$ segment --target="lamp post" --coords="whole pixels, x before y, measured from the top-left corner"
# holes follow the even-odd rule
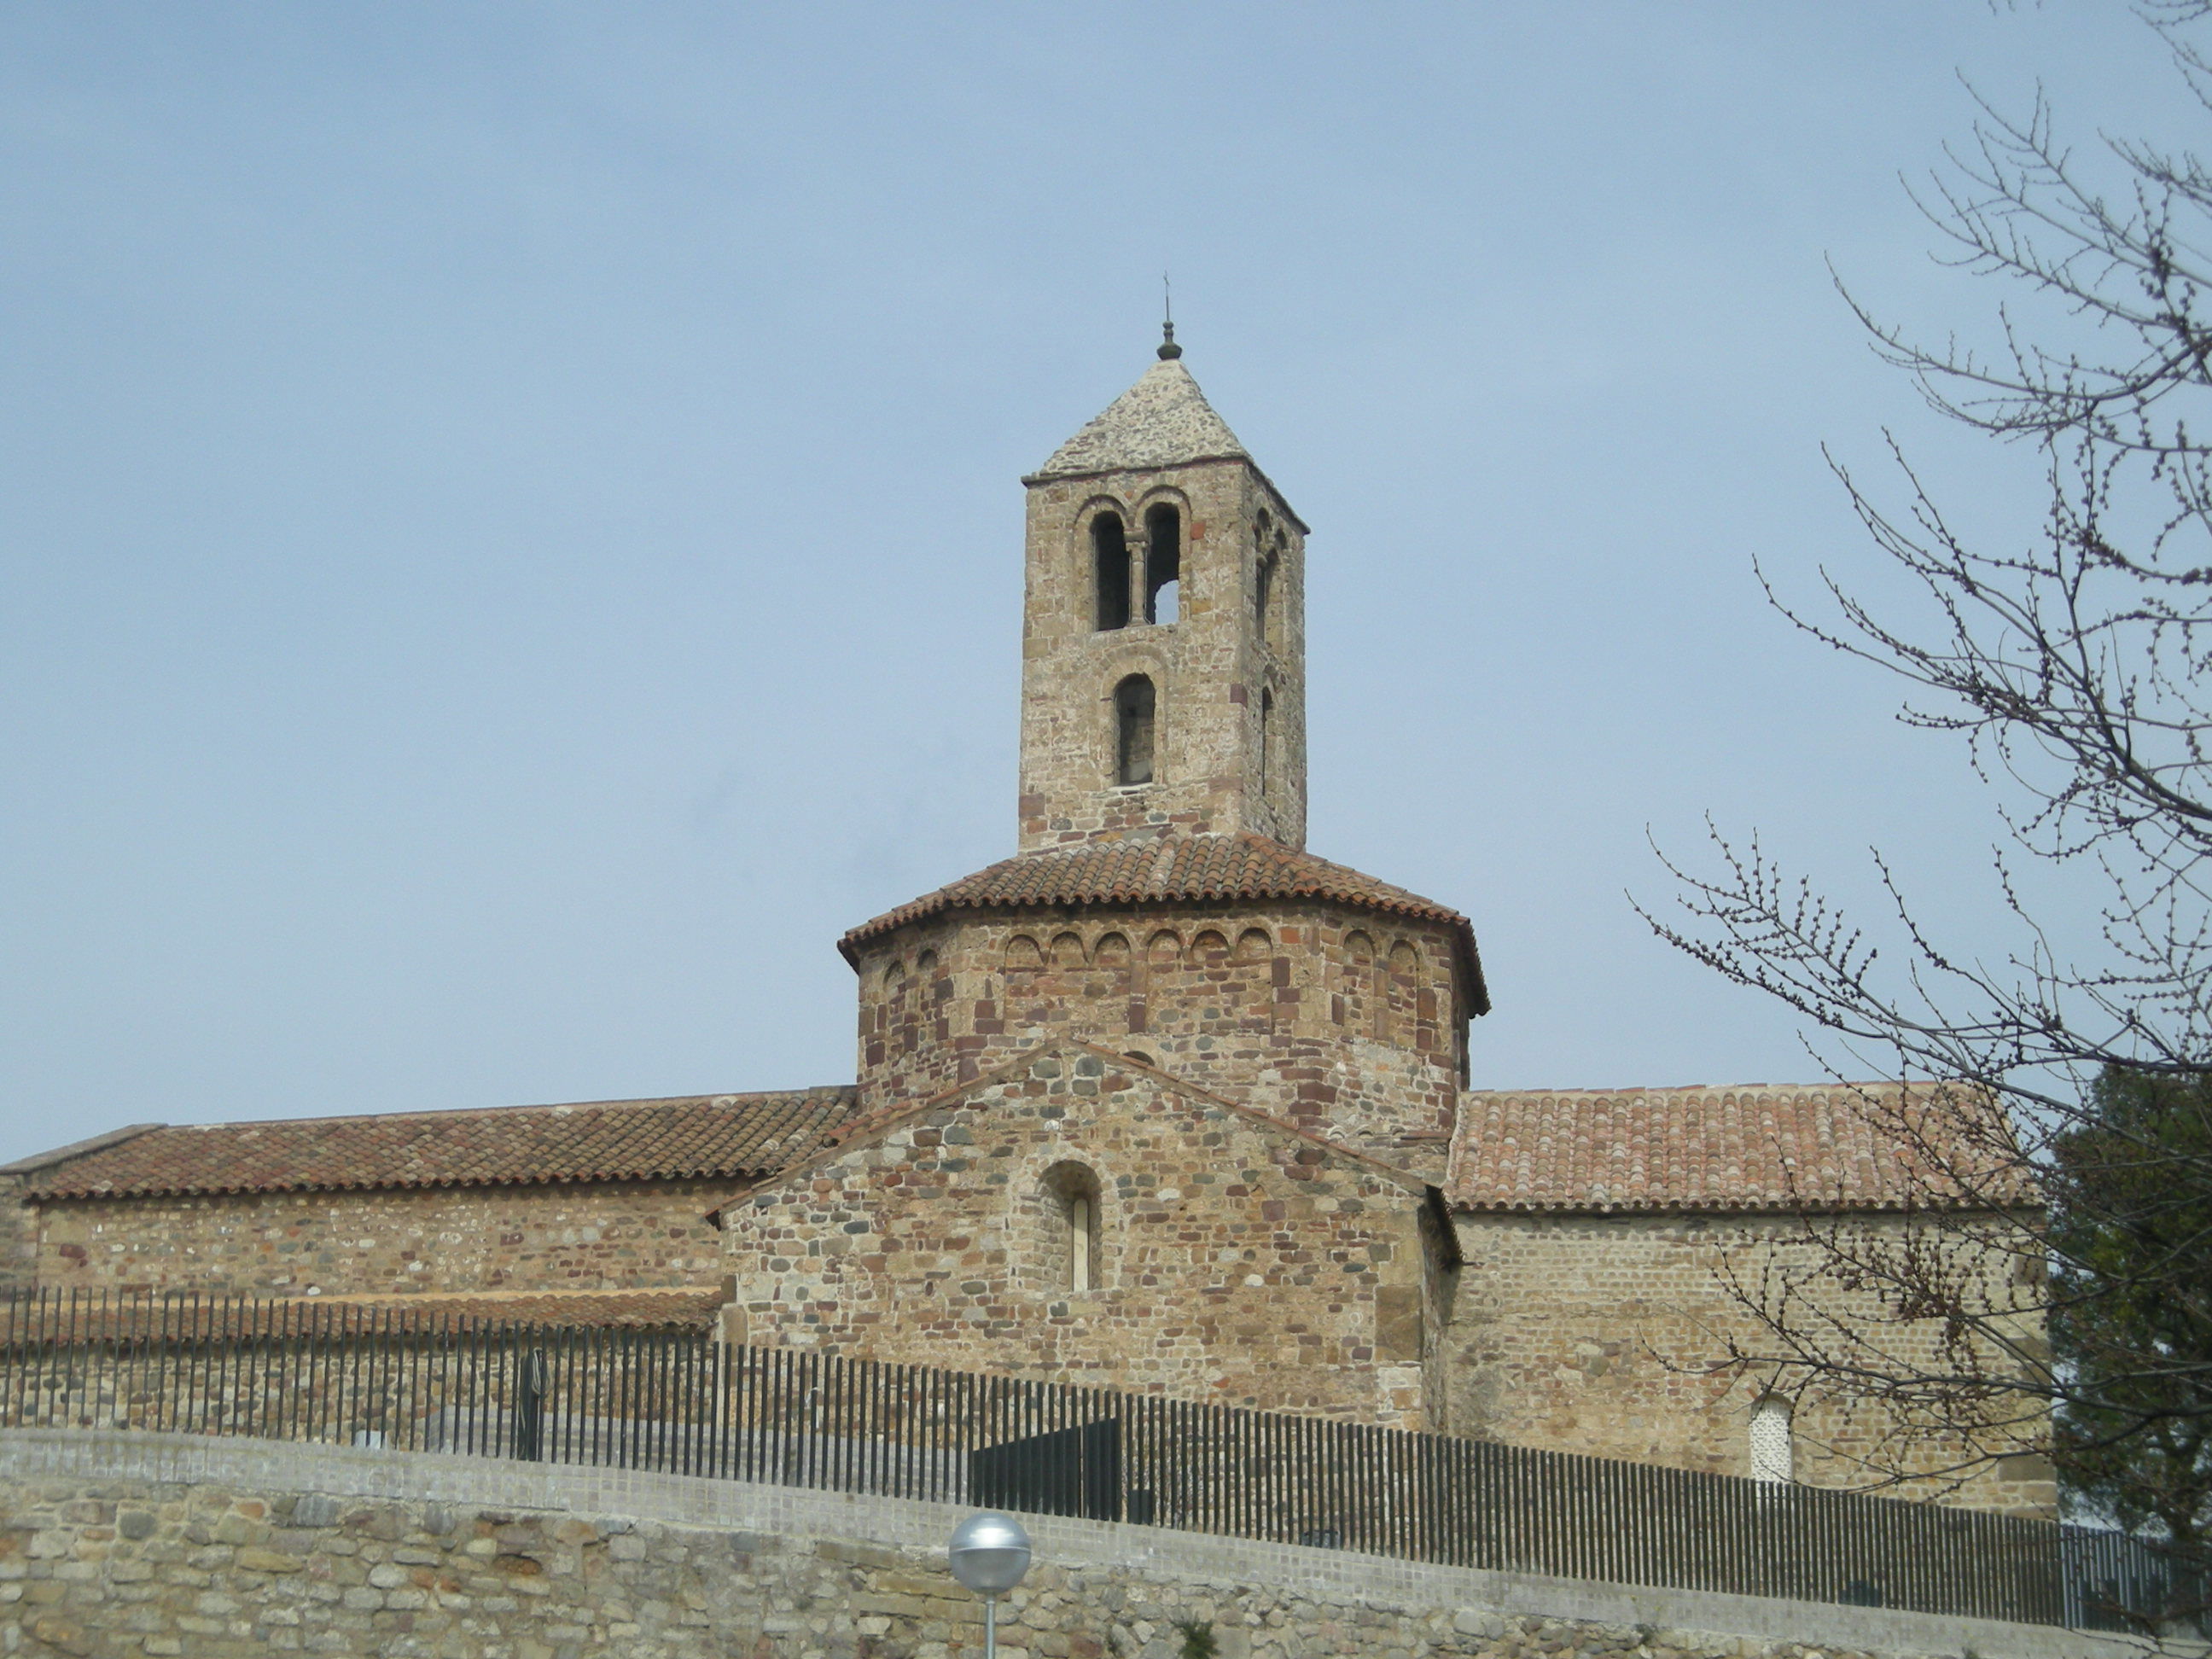
[[[1024,1528],[1008,1515],[984,1510],[970,1516],[957,1526],[949,1545],[949,1564],[952,1574],[963,1587],[984,1598],[986,1611],[986,1659],[995,1659],[995,1611],[998,1598],[1016,1588],[1025,1575],[1031,1560],[1030,1542]]]

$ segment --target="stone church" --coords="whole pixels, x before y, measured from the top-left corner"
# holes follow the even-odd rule
[[[1474,1089],[1470,1030],[1491,1004],[1472,926],[1461,912],[1305,850],[1304,522],[1200,392],[1170,334],[1152,368],[1029,477],[1016,854],[852,929],[839,943],[859,990],[856,1080],[803,1091],[184,1127],[137,1124],[8,1167],[4,1268],[15,1289],[212,1290],[386,1303],[568,1322],[714,1324],[732,1340],[1060,1379],[1768,1478],[1856,1485],[1899,1425],[1863,1402],[1784,1399],[1714,1363],[1746,1318],[1714,1276],[1724,1252],[1802,1250],[1807,1209],[1878,1228],[1903,1225],[1898,1148],[1880,1145],[1844,1089],[1772,1086],[1505,1093]],[[1976,1507],[2047,1512],[2048,1471],[2014,1458],[1948,1494]]]

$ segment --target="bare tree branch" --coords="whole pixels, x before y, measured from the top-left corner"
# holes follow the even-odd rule
[[[1893,439],[1899,489],[1881,497],[1829,458],[1874,550],[1909,578],[1914,604],[1877,606],[1852,575],[1822,568],[1820,615],[1788,599],[1762,567],[1769,601],[1809,638],[1905,681],[1905,722],[1964,738],[1966,761],[1997,793],[2004,845],[1996,868],[2013,937],[1998,956],[1939,940],[1876,853],[1889,914],[1865,927],[1761,846],[1717,830],[1698,863],[1660,854],[1679,903],[1645,921],[1691,958],[1793,1009],[1837,1079],[1869,1066],[1917,1086],[1860,1092],[1860,1108],[1911,1171],[1909,1213],[1886,1229],[1807,1207],[1801,1251],[1731,1257],[1723,1279],[1757,1335],[1732,1340],[1724,1364],[1887,1404],[1894,1437],[1863,1455],[1869,1479],[1926,1473],[1931,1444],[1957,1480],[2030,1446],[2050,1453],[2075,1495],[2203,1565],[2212,1534],[2212,174],[2196,156],[2121,137],[2069,147],[2041,95],[2018,118],[1979,97],[1972,136],[1911,198],[1939,235],[1941,259],[2003,287],[1988,344],[1924,343],[1837,284],[1875,347],[1946,418],[2042,454],[2047,506],[2040,532],[2022,545],[1986,545],[1953,525]],[[2141,10],[2203,111],[2212,114],[2212,59],[2199,45],[2212,0],[2154,0]],[[2020,880],[2023,863],[2075,872],[2095,926],[2062,925]]]

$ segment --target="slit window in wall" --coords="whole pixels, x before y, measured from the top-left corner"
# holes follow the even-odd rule
[[[1047,1276],[1058,1288],[1085,1292],[1097,1287],[1101,1257],[1099,1183],[1096,1174],[1085,1164],[1069,1163],[1054,1165],[1045,1176],[1046,1211],[1051,1235],[1047,1241]]]
[[[1273,760],[1272,749],[1273,742],[1273,700],[1271,689],[1263,688],[1260,698],[1259,718],[1258,781],[1263,795],[1269,785]]]
[[[1152,682],[1143,675],[1133,675],[1123,680],[1115,690],[1113,699],[1115,734],[1115,783],[1121,786],[1142,785],[1153,782],[1156,725],[1156,696]]]
[[[1091,526],[1095,593],[1094,625],[1099,632],[1126,628],[1131,620],[1131,567],[1125,531],[1119,514],[1103,511],[1092,519]]]
[[[1791,1407],[1788,1401],[1771,1395],[1759,1401],[1753,1410],[1749,1430],[1750,1476],[1753,1480],[1787,1485],[1794,1480],[1794,1455]]]
[[[1283,648],[1284,622],[1278,580],[1287,550],[1287,540],[1280,528],[1274,532],[1272,548],[1265,556],[1262,569],[1265,589],[1259,619],[1261,641],[1269,648],[1279,653]]]
[[[1180,511],[1173,506],[1158,505],[1150,509],[1146,515],[1146,542],[1145,588],[1145,621],[1166,626],[1178,621],[1182,524]]]
[[[1094,1200],[1086,1195],[1077,1195],[1070,1200],[1070,1289],[1079,1291],[1091,1290],[1092,1284],[1092,1259],[1095,1239]]]
[[[1271,546],[1274,532],[1274,521],[1262,507],[1261,514],[1252,527],[1252,544],[1260,556],[1252,568],[1252,627],[1263,647],[1275,643],[1267,631],[1267,606],[1274,603],[1274,546]]]

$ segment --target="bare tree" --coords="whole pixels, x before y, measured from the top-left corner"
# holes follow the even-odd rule
[[[1810,1267],[1741,1268],[1731,1284],[1761,1335],[1738,1344],[1730,1361],[1889,1402],[1917,1458],[1898,1445],[1887,1476],[1928,1471],[1928,1446],[1955,1449],[1939,1466],[1959,1479],[1996,1459],[2047,1454],[2075,1495],[2202,1562],[2212,1526],[2212,174],[2196,156],[2121,137],[2069,149],[2042,98],[2021,118],[1983,101],[1972,136],[1914,197],[1956,266],[2001,285],[1990,349],[1923,344],[1850,299],[1876,347],[1943,416],[2040,455],[2049,501],[2042,531],[2025,545],[1990,545],[1955,527],[1893,440],[1901,483],[1888,506],[1831,459],[1875,548],[1911,579],[1921,604],[1878,608],[1830,570],[1818,614],[1784,601],[1763,569],[1770,600],[1815,640],[1908,681],[1907,723],[1959,736],[2004,817],[1998,867],[2016,939],[2002,955],[1937,939],[1877,854],[1889,912],[1867,929],[1759,846],[1715,832],[1708,860],[1668,860],[1684,908],[1651,925],[1698,961],[1796,1010],[1837,1074],[1871,1068],[1923,1086],[1863,1092],[1863,1111],[1899,1146],[1911,1193],[1906,1226],[1879,1233],[1808,1219]],[[2203,111],[2212,112],[2212,66],[2197,40],[2212,5],[2194,0],[2145,12]],[[2066,893],[2087,893],[2095,926],[2062,914]]]

